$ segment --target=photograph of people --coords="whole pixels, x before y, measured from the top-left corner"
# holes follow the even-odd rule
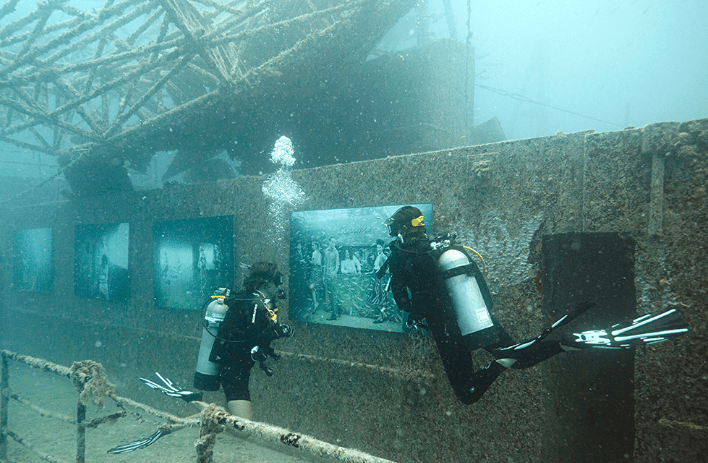
[[[312,323],[395,332],[408,331],[401,319],[401,313],[387,289],[389,278],[386,262],[390,254],[388,230],[384,224],[384,218],[389,216],[401,206],[376,206],[360,208],[304,211],[293,212],[291,216],[290,233],[290,303],[289,312],[291,319]],[[418,204],[428,215],[432,217],[432,204]],[[383,268],[384,278],[376,279],[376,271]]]
[[[322,265],[323,263],[320,243],[316,240],[312,242],[312,253],[309,261],[310,265],[309,289],[310,289],[312,301],[312,312],[316,313],[319,307],[318,298],[318,292],[323,291],[323,278]]]
[[[329,306],[330,316],[327,320],[335,320],[340,316],[338,302],[336,296],[336,278],[340,265],[340,261],[339,252],[336,247],[337,241],[335,237],[330,237],[328,245],[323,254],[323,266],[325,295]]]
[[[342,274],[361,274],[361,264],[359,260],[356,256],[352,254],[349,248],[344,248],[343,255],[340,266]]]

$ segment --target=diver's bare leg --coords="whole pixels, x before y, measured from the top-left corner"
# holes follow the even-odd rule
[[[251,401],[245,400],[233,400],[227,402],[227,407],[229,412],[234,415],[250,420],[252,420],[252,405]]]

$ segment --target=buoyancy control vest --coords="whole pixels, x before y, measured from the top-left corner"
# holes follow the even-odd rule
[[[213,362],[221,365],[239,363],[248,364],[252,362],[251,349],[256,346],[267,348],[272,340],[276,339],[286,331],[282,330],[286,325],[280,325],[277,321],[277,309],[274,299],[257,290],[240,292],[225,301],[229,309],[220,327],[209,358]]]

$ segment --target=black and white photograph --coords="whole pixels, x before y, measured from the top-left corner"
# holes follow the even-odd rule
[[[130,287],[128,258],[129,248],[129,223],[117,223],[114,224],[76,225],[75,232],[75,294],[81,297],[123,301],[128,300]]]
[[[52,289],[53,281],[52,242],[52,230],[48,228],[22,230],[14,233],[13,245],[13,284],[15,289],[24,291],[47,292]]]
[[[290,283],[290,318],[301,321],[386,331],[402,332],[405,319],[386,288],[391,276],[387,273],[380,279],[375,275],[389,256],[389,244],[392,240],[384,223],[402,205],[295,212],[291,214]],[[432,203],[415,204],[423,213],[426,225],[432,226]]]
[[[233,283],[234,274],[233,269],[233,216],[214,217],[173,221],[156,222],[153,226],[155,306],[182,309],[200,309],[203,302],[217,287],[230,287]]]

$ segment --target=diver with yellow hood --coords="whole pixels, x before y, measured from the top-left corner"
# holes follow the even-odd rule
[[[663,341],[687,332],[688,328],[677,309],[670,309],[654,314],[648,314],[633,321],[608,328],[567,334],[557,339],[547,338],[552,332],[595,305],[588,302],[583,302],[536,337],[516,343],[492,314],[493,302],[485,280],[471,256],[472,249],[457,244],[453,235],[445,235],[432,239],[428,237],[421,211],[417,207],[405,206],[395,212],[385,223],[394,239],[390,244],[391,254],[377,275],[380,279],[388,269],[391,275],[390,287],[395,301],[400,309],[409,313],[408,326],[429,329],[436,343],[446,373],[456,395],[465,405],[478,401],[500,374],[507,369],[521,369],[530,367],[562,352],[587,348],[624,349]],[[483,368],[475,371],[471,353],[480,347],[494,356],[495,360]]]

